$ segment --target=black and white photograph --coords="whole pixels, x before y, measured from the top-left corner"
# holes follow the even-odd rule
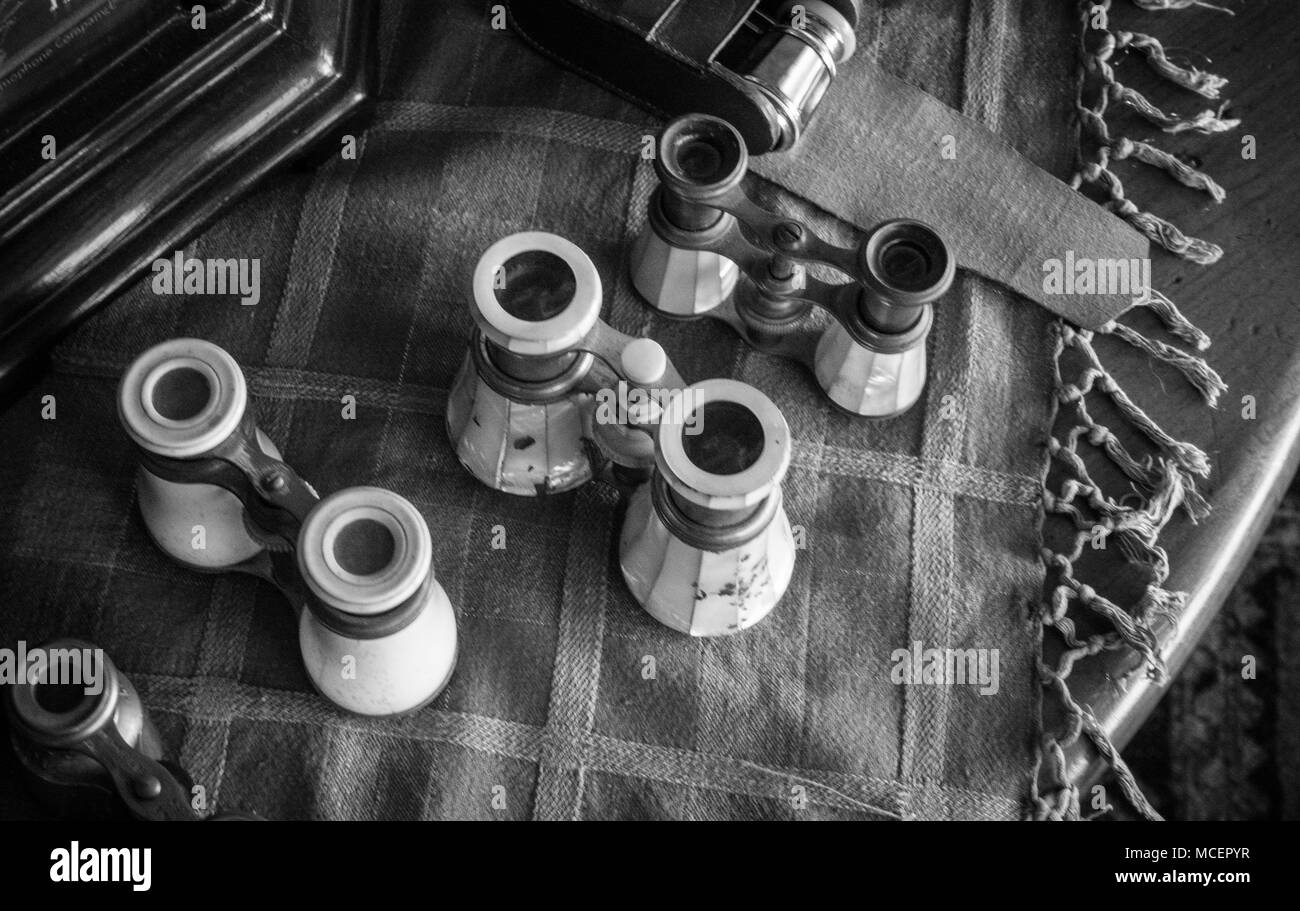
[[[1226,902],[1266,879],[1270,825],[1300,819],[1300,480],[1300,3],[1269,0],[0,0],[0,835],[28,852],[10,868],[15,883],[88,895],[185,889],[180,860],[194,852],[330,851],[350,837],[411,886],[424,872],[393,855],[430,836],[493,844],[479,826],[430,831],[411,822],[917,822],[917,826],[766,832],[778,846],[850,841],[879,851],[953,851],[987,871],[1000,843],[1051,887],[1053,857],[1079,850],[1080,890],[1205,889]],[[519,851],[597,851],[601,829],[518,829]],[[679,850],[703,860],[722,832],[683,825]],[[970,829],[993,821],[1125,824],[1078,827]],[[748,867],[742,832],[709,865]],[[172,821],[242,821],[242,827],[146,827]]]

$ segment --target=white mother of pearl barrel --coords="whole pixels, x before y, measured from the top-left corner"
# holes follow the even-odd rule
[[[789,586],[796,554],[792,531],[781,500],[781,483],[790,462],[789,428],[782,414],[770,399],[749,385],[728,379],[714,379],[691,385],[665,404],[665,416],[656,433],[656,469],[668,489],[668,495],[722,519],[733,515],[738,523],[771,504],[771,518],[749,538],[732,546],[702,547],[674,535],[660,514],[652,490],[655,480],[642,486],[633,494],[620,536],[620,563],[626,584],[644,609],[663,624],[694,636],[731,635],[760,621],[774,608]],[[735,465],[718,472],[706,470],[692,454],[700,449],[686,439],[695,429],[702,435],[702,448],[727,453],[743,447],[748,454]],[[742,415],[748,428],[744,441],[729,438],[730,428],[708,419],[693,428],[689,419],[706,417],[715,403]],[[702,537],[710,537],[709,526],[701,526]]]
[[[367,618],[376,618],[418,596],[415,618],[396,632],[374,638],[345,635],[327,626],[310,609],[300,612],[299,637],[304,665],[316,689],[334,704],[359,715],[382,716],[414,711],[434,699],[450,681],[457,657],[457,633],[454,611],[443,588],[434,577],[431,536],[426,522],[411,502],[391,491],[373,487],[356,487],[340,491],[322,500],[313,510],[299,533],[297,555],[300,572],[312,594],[329,606],[364,623]],[[381,548],[349,549],[346,539],[358,523],[368,526],[371,541],[380,540]]]
[[[631,259],[631,278],[634,288],[656,310],[675,317],[692,317],[706,313],[724,302],[733,292],[739,277],[739,270],[735,262],[715,252],[690,250],[671,246],[659,236],[651,225],[647,224],[634,242]]]
[[[591,396],[573,393],[551,402],[514,401],[492,387],[476,370],[474,351],[468,353],[453,384],[448,403],[447,430],[458,457],[468,471],[489,487],[520,496],[567,491],[590,480],[595,472],[582,438],[590,436]],[[471,314],[486,340],[509,355],[531,359],[563,355],[576,349],[598,321],[603,287],[594,262],[578,247],[567,239],[545,232],[520,232],[498,240],[480,256],[471,283]],[[562,262],[573,276],[573,296],[559,311],[541,319],[525,319],[510,310],[497,295],[512,259],[531,254],[549,254]]]
[[[885,353],[873,351],[856,342],[842,326],[837,323],[828,327],[821,337],[816,348],[814,372],[821,387],[833,402],[850,413],[864,417],[887,418],[902,414],[914,405],[924,390],[927,371],[925,340],[906,351]]]
[[[201,458],[238,430],[248,404],[245,379],[235,360],[222,348],[203,339],[179,338],[160,343],[141,354],[128,368],[118,388],[119,419],[129,436],[146,451],[176,460]],[[174,482],[161,479],[141,466],[136,481],[140,511],[149,534],[164,553],[181,564],[197,569],[212,570],[227,568],[253,558],[265,548],[246,531],[242,504],[233,493],[212,484]],[[280,454],[274,444],[258,429],[255,440],[263,452],[279,460]]]

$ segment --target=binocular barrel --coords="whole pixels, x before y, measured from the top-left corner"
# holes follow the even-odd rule
[[[470,349],[450,391],[446,429],[461,462],[472,475],[491,488],[519,495],[564,492],[589,481],[597,471],[582,440],[589,435],[585,399],[579,388],[593,368],[595,356],[579,348],[598,322],[602,296],[600,276],[587,254],[566,239],[539,231],[510,235],[492,245],[478,261],[471,283],[471,310],[476,326]]]
[[[656,433],[656,474],[632,495],[620,538],[620,562],[626,583],[643,608],[663,624],[695,636],[730,635],[764,618],[783,596],[792,575],[795,556],[793,537],[782,503],[781,483],[790,461],[789,429],[776,404],[753,387],[731,379],[714,379],[688,386],[668,402]]]
[[[823,0],[791,0],[781,6],[771,26],[740,61],[732,64],[743,89],[777,127],[776,150],[788,149],[796,145],[837,73],[837,67],[852,56],[857,46],[854,26],[841,11]]]
[[[362,715],[391,715],[409,712],[429,704],[448,684],[457,658],[457,634],[454,612],[446,593],[434,577],[431,534],[424,519],[409,501],[386,489],[356,486],[326,497],[311,513],[301,529],[297,550],[298,566],[310,592],[324,609],[302,611],[299,622],[299,640],[305,666],[316,689],[333,703]]]

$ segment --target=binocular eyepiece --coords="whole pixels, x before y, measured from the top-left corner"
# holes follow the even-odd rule
[[[748,153],[741,135],[726,121],[714,116],[699,115],[674,119],[665,127],[658,140],[655,172],[669,195],[665,205],[672,206],[681,201],[716,209],[712,213],[696,211],[702,218],[698,221],[715,220],[721,213],[716,211],[740,185],[748,170]],[[688,230],[703,228],[704,224],[684,224],[675,216],[673,222]]]
[[[118,409],[121,425],[140,451],[165,459],[201,465],[204,459],[237,434],[247,438],[264,455],[280,461],[280,451],[255,424],[249,411],[247,385],[240,367],[226,351],[204,340],[172,339],[145,351],[131,363],[119,386]],[[253,536],[245,524],[243,504],[235,493],[217,485],[168,480],[142,466],[137,470],[137,490],[142,517],[153,540],[169,557],[193,569],[222,570],[241,564],[267,551],[267,542]]]

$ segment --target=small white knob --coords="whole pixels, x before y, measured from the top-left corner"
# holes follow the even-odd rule
[[[623,372],[630,383],[639,386],[651,386],[663,379],[667,368],[667,355],[660,344],[649,338],[639,338],[628,344],[621,352],[621,364]]]

